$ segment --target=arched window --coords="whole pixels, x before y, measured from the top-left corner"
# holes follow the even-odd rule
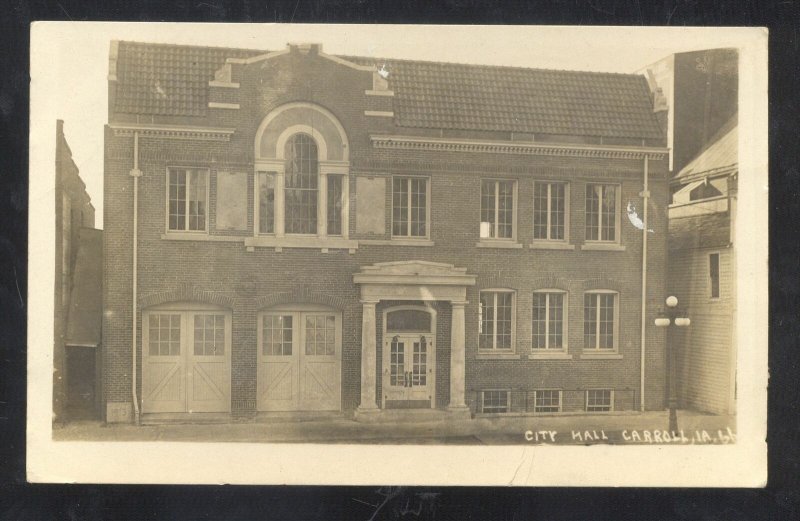
[[[286,233],[305,234],[317,234],[318,171],[318,152],[316,143],[312,137],[306,134],[298,133],[286,142],[285,199],[285,225]]]

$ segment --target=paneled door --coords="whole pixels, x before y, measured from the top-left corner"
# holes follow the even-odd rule
[[[388,333],[385,338],[383,349],[383,399],[384,407],[391,406],[403,407],[408,406],[418,406],[424,402],[428,403],[430,407],[435,407],[435,349],[433,336],[427,333],[419,334],[394,334]]]
[[[258,375],[258,396],[257,405],[259,411],[320,411],[341,410],[341,314],[322,308],[301,307],[267,312],[260,315],[258,335],[259,352]]]
[[[230,367],[231,321],[230,313],[216,309],[197,309],[188,311],[176,304],[143,312],[142,336],[143,353],[142,378],[142,413],[230,412]]]

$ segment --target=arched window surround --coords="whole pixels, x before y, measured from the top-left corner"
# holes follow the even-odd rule
[[[248,247],[259,246],[296,247],[345,248],[354,250],[358,243],[349,240],[349,143],[343,127],[330,111],[312,103],[296,102],[280,106],[266,116],[257,130],[254,145],[254,237],[245,242]],[[317,147],[318,176],[316,206],[316,229],[303,230],[310,233],[291,233],[287,227],[286,188],[286,146],[297,134],[306,134],[313,139]],[[265,137],[267,132],[271,134],[269,138]]]

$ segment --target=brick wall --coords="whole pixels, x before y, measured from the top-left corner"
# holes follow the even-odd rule
[[[466,310],[467,392],[482,388],[539,387],[639,389],[642,232],[629,223],[623,209],[629,200],[641,208],[643,160],[608,159],[374,149],[368,135],[381,132],[413,134],[413,129],[392,128],[392,119],[365,116],[363,110],[391,110],[366,100],[364,92],[372,87],[372,74],[343,67],[324,59],[291,54],[260,64],[234,67],[234,78],[242,87],[224,101],[240,103],[241,109],[211,109],[203,126],[236,128],[230,142],[140,138],[139,225],[139,297],[149,303],[148,296],[190,287],[229,299],[233,318],[232,403],[235,414],[248,414],[256,408],[256,319],[260,301],[285,292],[288,300],[339,302],[343,316],[342,409],[354,410],[360,395],[361,303],[352,277],[361,267],[379,262],[417,259],[454,264],[477,276],[477,286],[468,289]],[[281,103],[301,100],[319,104],[334,114],[346,129],[350,145],[351,178],[357,175],[423,174],[431,177],[431,247],[361,244],[353,255],[343,250],[284,249],[258,248],[248,253],[241,242],[165,240],[166,170],[168,166],[200,166],[210,168],[210,237],[221,235],[215,228],[216,170],[249,172],[248,235],[252,235],[253,141],[256,129],[265,116]],[[104,328],[106,395],[108,402],[130,403],[132,180],[128,173],[133,165],[133,139],[107,132],[105,170],[105,319]],[[486,175],[518,180],[518,239],[526,246],[532,238],[533,179],[552,179],[570,182],[570,242],[579,247],[568,251],[476,248],[479,232],[480,179]],[[532,290],[554,285],[569,292],[569,342],[572,361],[530,360]],[[517,301],[516,360],[477,360],[479,289],[491,287],[514,288]],[[608,288],[619,292],[619,360],[581,360],[583,291]],[[581,251],[584,240],[584,202],[586,183],[598,181],[620,184],[622,191],[621,242],[626,251]],[[664,296],[667,190],[665,161],[650,161],[651,194],[648,281],[649,324]],[[648,328],[646,407],[661,408],[664,401],[663,334]],[[449,305],[439,304],[437,360],[437,404],[447,404],[449,397]],[[390,238],[390,188],[387,184],[386,239]],[[350,212],[352,236],[358,238],[354,208]],[[358,205],[355,183],[350,181],[351,201]],[[291,297],[297,288],[306,288],[307,295]],[[131,115],[112,115],[113,120],[127,120]]]

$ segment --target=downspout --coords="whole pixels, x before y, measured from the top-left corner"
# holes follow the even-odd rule
[[[642,282],[641,305],[641,350],[640,391],[640,411],[645,412],[645,366],[646,352],[647,294],[647,256],[648,234],[648,213],[649,199],[650,195],[648,189],[649,165],[649,156],[645,153],[644,162],[644,173],[643,190],[641,194],[643,199],[643,214],[642,218],[643,224],[642,231],[643,235],[642,258]]]
[[[136,425],[140,425],[140,414],[137,390],[137,293],[138,257],[137,253],[138,241],[138,180],[142,174],[138,167],[138,149],[139,133],[134,131],[134,165],[130,173],[133,178],[133,238],[132,261],[132,348],[131,352],[132,358],[132,382],[131,389],[135,420]]]

